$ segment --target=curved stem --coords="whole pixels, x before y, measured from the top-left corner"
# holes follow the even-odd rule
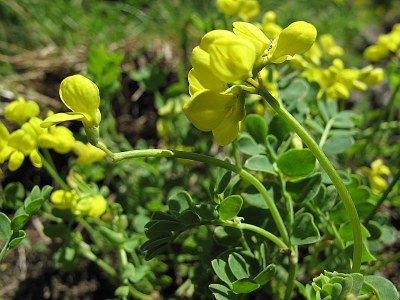
[[[172,157],[197,161],[229,170],[239,175],[253,185],[260,193],[263,197],[267,205],[276,224],[281,236],[285,243],[289,244],[289,236],[281,216],[273,200],[268,193],[268,192],[264,185],[255,177],[241,168],[228,162],[209,156],[201,154],[175,150],[153,149],[147,149],[145,150],[135,150],[113,153],[108,150],[106,153],[111,157],[114,162],[120,161],[125,159],[143,157]],[[103,145],[100,149],[104,149]]]
[[[319,162],[322,167],[330,178],[333,184],[336,188],[348,213],[353,232],[354,247],[352,272],[359,272],[361,266],[362,244],[361,225],[357,211],[349,193],[346,188],[343,182],[332,165],[329,160],[313,139],[292,115],[280,105],[278,101],[264,88],[260,88],[258,91],[263,98],[269,103],[279,116],[281,118],[294,130],[312,152]]]
[[[251,224],[243,223],[238,223],[230,221],[218,221],[212,224],[217,225],[232,227],[235,228],[242,230],[246,230],[254,232],[262,236],[271,241],[279,247],[280,249],[285,250],[289,249],[288,245],[281,240],[281,239],[270,232],[263,229],[257,226]]]
[[[42,162],[44,167],[49,174],[59,186],[61,188],[67,191],[71,189],[70,188],[60,176],[51,163],[42,155],[41,156]]]

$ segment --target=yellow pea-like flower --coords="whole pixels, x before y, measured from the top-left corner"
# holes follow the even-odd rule
[[[105,198],[100,195],[96,195],[94,196],[90,196],[82,198],[80,198],[76,204],[73,209],[73,213],[77,215],[81,215],[93,217],[100,217],[105,211],[107,207],[107,202]]]
[[[56,190],[51,194],[50,199],[50,200],[54,205],[57,209],[64,210],[73,208],[75,206],[78,199],[78,195],[74,192],[67,191],[63,190]]]
[[[18,97],[18,99],[8,104],[4,110],[4,116],[7,120],[21,125],[31,118],[37,116],[40,112],[39,106],[36,102],[32,101],[27,101],[22,97]]]
[[[82,121],[85,130],[89,140],[92,144],[97,144],[98,138],[98,129],[101,118],[101,115],[99,110],[100,100],[99,90],[96,84],[87,78],[81,75],[73,75],[64,79],[61,83],[59,92],[62,102],[73,112],[54,114],[45,119],[41,125],[43,127],[49,127],[55,124],[66,121],[75,120]]]
[[[250,23],[244,22],[234,22],[233,25],[234,26],[233,31],[235,35],[245,39],[246,40],[250,41],[254,46],[256,50],[256,55],[260,55],[271,45],[271,41],[259,28],[254,25]]]
[[[373,193],[378,194],[382,193],[387,187],[388,185],[386,181],[383,176],[389,176],[391,173],[390,169],[385,165],[384,164],[382,159],[377,159],[371,163],[371,167],[364,167],[360,168],[359,172],[365,173],[367,176],[371,189]]]
[[[74,141],[72,149],[73,151],[78,157],[75,163],[79,165],[91,164],[95,162],[99,161],[104,158],[105,154],[105,152],[96,147],[89,143],[85,144],[79,141]]]
[[[216,5],[218,10],[223,13],[232,16],[237,16],[243,20],[247,20],[259,14],[259,5],[257,0],[217,0]]]
[[[317,31],[315,27],[311,24],[304,21],[297,21],[292,23],[281,31],[277,38],[274,40],[272,49],[268,53],[268,58],[269,62],[274,63],[281,63],[293,57],[293,55],[302,53],[308,50],[314,43],[317,35]]]
[[[203,131],[212,131],[212,132],[219,145],[226,145],[232,142],[239,132],[239,124],[243,119],[245,115],[244,106],[244,99],[241,94],[219,93],[209,90],[201,91],[192,96],[189,101],[184,104],[183,111],[194,126]]]

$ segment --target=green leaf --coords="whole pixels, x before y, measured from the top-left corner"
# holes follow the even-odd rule
[[[145,260],[149,260],[159,255],[160,255],[168,248],[169,244],[164,244],[154,248],[148,250],[145,256]]]
[[[242,153],[249,155],[256,155],[260,153],[261,152],[261,148],[260,147],[254,140],[250,135],[245,134],[241,134],[238,138],[236,142],[239,151]]]
[[[202,219],[209,220],[214,220],[218,218],[218,213],[216,208],[217,207],[211,204],[201,204],[195,206],[195,211]]]
[[[280,91],[280,96],[285,104],[286,104],[286,109],[290,110],[289,111],[293,108],[300,102],[304,99],[307,94],[309,90],[309,86],[304,79],[298,78],[296,78],[292,80],[288,86]]]
[[[178,216],[177,220],[185,225],[193,225],[201,223],[199,222],[201,221],[199,216],[194,212],[190,210],[187,210],[182,213],[182,214]]]
[[[274,170],[272,165],[267,157],[263,155],[256,155],[251,157],[247,160],[246,161],[244,166],[249,169],[251,170],[264,172],[269,174],[276,175],[276,173]]]
[[[378,222],[371,220],[366,224],[366,227],[368,231],[370,234],[369,240],[377,240],[381,237],[382,233],[381,225]]]
[[[213,260],[212,260],[211,264],[214,271],[220,280],[221,280],[226,283],[230,286],[236,279],[232,272],[231,271],[228,265],[224,260],[218,258]]]
[[[322,149],[326,155],[334,155],[342,153],[346,151],[354,142],[353,138],[348,136],[333,136],[329,138],[328,138],[324,145],[323,145]]]
[[[252,206],[263,209],[268,209],[268,205],[266,204],[265,200],[261,194],[259,193],[253,194],[247,193],[243,193],[241,194],[244,199],[245,202]]]
[[[217,189],[217,193],[219,194],[224,192],[228,185],[230,181],[232,176],[231,171],[227,171],[222,177],[220,181],[218,182]]]
[[[4,213],[0,212],[0,240],[8,240],[12,233],[11,226],[11,222],[9,218]]]
[[[237,299],[237,296],[227,287],[220,284],[211,284],[210,283],[209,288],[213,294],[216,299],[217,300],[233,300]]]
[[[242,236],[242,235],[240,230],[232,227],[225,227],[219,226],[215,228],[214,233],[214,238],[215,240],[219,245],[227,247],[237,245],[240,240]]]
[[[148,240],[141,245],[141,249],[142,251],[146,251],[160,247],[160,246],[168,244],[171,240],[172,239],[171,235],[166,235],[168,236],[161,237],[155,238],[157,239],[152,239]]]
[[[239,280],[244,278],[248,278],[249,276],[249,267],[247,263],[243,257],[239,254],[234,252],[230,254],[228,258],[228,262],[230,269],[235,277]]]
[[[22,213],[18,215],[15,215],[11,221],[11,228],[14,230],[18,230],[22,228],[26,223],[29,219],[30,217],[29,215],[25,213]]]
[[[256,114],[250,114],[246,116],[245,123],[247,130],[252,137],[256,142],[260,144],[264,144],[266,139],[268,129],[265,120],[260,116]]]
[[[287,176],[293,177],[309,175],[314,169],[316,160],[312,152],[308,149],[290,149],[279,157],[277,161],[278,168]]]
[[[243,202],[243,200],[241,196],[237,195],[232,195],[226,198],[219,204],[218,209],[219,216],[221,220],[228,220],[234,218],[238,214],[241,209]]]
[[[346,222],[341,224],[339,229],[339,233],[343,240],[348,241],[353,241],[353,235],[352,226],[350,222]],[[370,233],[369,233],[367,228],[362,224],[361,225],[361,232],[363,237],[370,237]]]
[[[309,177],[287,182],[286,187],[291,196],[293,201],[297,203],[305,203],[313,199],[318,193],[321,186],[322,178],[321,173],[317,173]]]
[[[148,238],[153,239],[158,237],[167,235],[172,231],[174,231],[183,228],[182,224],[176,221],[172,221],[162,220],[160,221],[155,221],[150,227],[145,230],[145,233]]]
[[[269,134],[273,134],[277,139],[279,144],[287,137],[291,130],[291,128],[287,123],[287,122],[278,116],[275,116],[272,120],[269,125]]]
[[[259,273],[254,279],[259,285],[263,285],[270,281],[275,275],[276,273],[276,268],[275,264],[269,264],[266,268]]]
[[[349,129],[353,128],[354,126],[353,120],[352,119],[354,115],[355,114],[351,111],[341,111],[335,116],[333,126],[334,128]]]
[[[373,289],[377,297],[377,300],[398,300],[399,298],[399,294],[396,289],[396,288],[393,284],[393,283],[383,277],[374,275],[367,275],[369,276],[364,276],[364,284],[369,287]],[[365,288],[363,287],[362,291],[365,291]]]
[[[10,241],[8,245],[9,250],[10,249],[14,248],[20,244],[26,236],[26,235],[25,231],[21,230],[16,230],[18,231],[14,231],[10,239]]]
[[[184,191],[182,191],[172,196],[168,199],[168,204],[170,211],[180,213],[192,207],[193,205],[193,201],[191,197],[188,192]]]
[[[26,199],[24,203],[26,213],[29,215],[31,215],[35,213],[35,212],[39,210],[45,200],[42,196],[41,198],[41,196],[32,200],[32,195]]]
[[[244,294],[249,293],[259,288],[260,286],[260,284],[253,280],[248,278],[243,278],[232,283],[232,291],[237,294]]]
[[[24,200],[25,194],[25,189],[21,182],[12,182],[7,185],[4,189],[3,195],[2,196],[5,202],[10,208],[17,209],[20,203]]]
[[[311,244],[317,242],[320,238],[320,234],[314,222],[313,217],[310,213],[301,213],[296,215],[294,219],[292,245],[300,245]]]

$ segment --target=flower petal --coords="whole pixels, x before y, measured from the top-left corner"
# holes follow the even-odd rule
[[[48,117],[44,120],[43,121],[40,126],[43,128],[46,128],[59,123],[66,121],[77,120],[81,120],[85,118],[85,115],[81,114],[83,113],[78,113],[71,112],[67,113],[60,113],[54,114]]]
[[[237,102],[225,116],[223,120],[212,132],[214,137],[219,145],[224,146],[230,144],[237,136],[240,129],[240,123],[245,116],[245,112],[244,99],[240,99]]]
[[[250,23],[244,22],[234,22],[233,24],[234,28],[233,31],[237,36],[245,39],[249,41],[254,45],[256,49],[257,55],[261,55],[271,44],[271,42],[268,38],[259,28],[254,25]]]
[[[217,127],[221,122],[225,116],[227,109],[234,99],[233,100],[233,95],[227,94],[223,94],[208,90],[203,90],[193,95],[188,102],[186,102],[183,108],[183,111],[194,126],[203,131],[210,131]]]

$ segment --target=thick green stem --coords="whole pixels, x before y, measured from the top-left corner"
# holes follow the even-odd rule
[[[260,193],[263,197],[269,209],[284,242],[289,244],[289,236],[281,216],[273,200],[268,193],[268,192],[264,185],[255,177],[241,168],[228,162],[209,156],[201,154],[189,152],[173,150],[155,149],[147,149],[145,150],[135,150],[116,153],[105,152],[116,162],[126,159],[142,157],[172,157],[197,161],[229,170],[239,175],[253,185]]]
[[[293,292],[297,270],[298,261],[297,260],[297,246],[295,250],[294,248],[294,253],[290,254],[289,261],[289,270],[286,288],[284,299],[286,300],[290,300]]]
[[[322,167],[330,178],[333,184],[336,188],[348,213],[350,222],[352,226],[354,243],[353,260],[352,272],[359,272],[361,266],[362,244],[361,225],[357,211],[349,193],[344,184],[329,160],[313,139],[292,115],[280,105],[278,101],[264,88],[259,88],[259,93],[272,107],[276,112],[298,135],[312,152],[319,162]]]

